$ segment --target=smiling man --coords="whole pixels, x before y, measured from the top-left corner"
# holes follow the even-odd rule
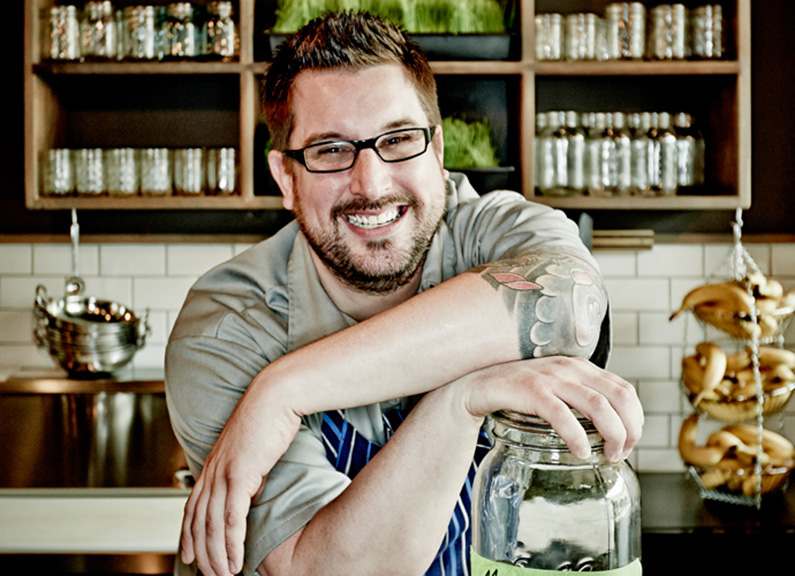
[[[603,281],[574,224],[561,213],[530,202],[515,192],[497,191],[479,196],[463,177],[443,168],[443,136],[433,73],[421,52],[400,30],[366,14],[343,13],[314,21],[288,40],[274,58],[265,80],[263,102],[274,147],[268,162],[295,221],[270,238],[204,275],[191,291],[171,335],[166,358],[167,395],[172,422],[197,481],[186,506],[177,574],[232,574],[469,574],[470,482],[490,442],[483,428],[489,413],[505,408],[546,418],[579,457],[587,456],[588,443],[570,408],[591,418],[605,439],[608,459],[622,459],[640,438],[643,414],[632,386],[602,368],[609,344],[607,296]]]
[[[403,290],[414,280],[416,289],[417,273],[444,212],[444,183],[439,170],[441,159],[439,138],[435,139],[432,153],[423,158],[436,130],[423,111],[418,98],[394,98],[390,95],[416,93],[408,73],[400,64],[386,64],[342,73],[337,70],[309,70],[297,77],[293,86],[292,109],[307,111],[296,118],[290,140],[302,148],[270,155],[273,169],[285,197],[285,206],[293,211],[315,254],[322,260],[324,270],[331,271],[348,286],[376,294],[386,291]],[[294,160],[304,165],[304,170],[295,170]],[[392,164],[387,171],[380,168],[384,162]],[[366,86],[365,95],[358,94]]]

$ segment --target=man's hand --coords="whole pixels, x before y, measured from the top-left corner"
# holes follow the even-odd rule
[[[300,415],[287,409],[284,402],[269,402],[265,395],[268,389],[263,385],[259,390],[259,398],[240,403],[230,417],[209,455],[185,506],[181,539],[181,558],[187,565],[195,560],[204,576],[236,574],[242,569],[247,516],[252,502],[261,492],[266,476],[294,439],[300,425]]]
[[[541,417],[560,435],[574,455],[585,459],[590,451],[588,438],[570,408],[574,408],[593,422],[603,438],[605,455],[611,462],[624,458],[640,439],[644,418],[642,407],[633,386],[618,376],[581,358],[552,356],[495,365],[464,377],[453,386],[461,385],[462,401],[473,416],[482,417],[490,413],[505,409]]]

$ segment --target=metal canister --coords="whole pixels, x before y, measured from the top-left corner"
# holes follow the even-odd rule
[[[692,55],[697,58],[712,59],[722,58],[725,53],[723,15],[721,5],[714,4],[697,7],[693,11],[691,17],[692,39]]]
[[[639,481],[627,461],[607,462],[602,449],[602,438],[590,421],[575,413],[588,436],[591,446],[591,457],[582,461],[571,454],[562,440],[545,421],[537,417],[502,411],[493,415],[494,445],[479,467],[473,484],[471,574],[477,576],[504,574],[519,575],[544,573],[548,570],[579,572],[603,571],[630,576],[641,575],[640,551],[641,535]]]
[[[639,2],[614,2],[606,6],[605,15],[606,39],[606,55],[608,59],[642,59],[645,53],[646,23],[646,10],[645,5]]]

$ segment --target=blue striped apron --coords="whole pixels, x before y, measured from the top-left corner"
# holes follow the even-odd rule
[[[470,519],[471,494],[473,481],[478,465],[491,447],[491,442],[485,432],[481,430],[472,464],[456,505],[444,540],[433,562],[425,575],[430,576],[469,576],[469,555],[471,538]],[[325,412],[321,430],[328,459],[336,469],[352,479],[370,460],[382,446],[366,439],[345,419],[343,411]],[[387,442],[404,418],[400,410],[394,409],[384,413],[382,417]]]

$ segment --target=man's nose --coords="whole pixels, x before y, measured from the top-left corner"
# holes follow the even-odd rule
[[[386,190],[391,179],[389,165],[381,160],[374,149],[363,149],[358,154],[354,164],[351,169],[351,182],[350,187],[351,193],[362,196],[373,198],[381,194]]]

